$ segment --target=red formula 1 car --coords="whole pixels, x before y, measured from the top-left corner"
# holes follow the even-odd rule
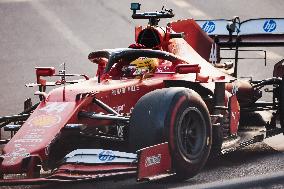
[[[34,93],[40,97],[40,102],[32,106],[30,99],[25,102],[25,110],[18,115],[1,117],[0,121],[4,131],[10,131],[13,138],[2,140],[3,148],[0,162],[1,184],[35,184],[53,182],[81,181],[133,175],[139,180],[150,180],[172,175],[178,179],[189,178],[197,174],[204,165],[209,157],[227,153],[283,132],[284,124],[284,85],[283,75],[284,71],[283,60],[276,64],[272,78],[254,81],[237,79],[238,53],[241,47],[262,46],[284,46],[284,19],[259,19],[240,22],[237,17],[232,20],[218,20],[196,21],[188,19],[168,23],[166,27],[157,26],[160,19],[174,17],[173,11],[165,9],[159,12],[138,13],[141,4],[132,3],[133,19],[150,19],[146,27],[138,26],[135,31],[136,43],[126,48],[101,50],[90,53],[88,59],[98,65],[97,78],[90,78],[85,75],[68,74],[63,70],[56,74],[53,67],[36,67],[37,82],[26,86],[33,87],[38,86],[40,90]],[[221,63],[220,50],[225,48],[235,51],[234,64]],[[269,85],[271,89],[264,92],[272,92],[273,96],[270,102],[259,101],[262,95],[261,89]],[[259,112],[268,110],[271,115],[269,121],[264,121]],[[253,117],[263,121],[256,127],[253,119],[246,119]],[[61,86],[46,93],[46,87],[60,85]],[[53,82],[47,81],[48,78],[60,77],[59,81]],[[72,76],[82,76],[81,80],[68,80]]]

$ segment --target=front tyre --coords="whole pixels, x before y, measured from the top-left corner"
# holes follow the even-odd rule
[[[210,118],[208,110],[203,100],[195,91],[184,88],[166,88],[151,92],[142,97],[137,103],[132,114],[130,122],[129,139],[130,150],[137,150],[141,148],[167,141],[169,143],[169,147],[173,163],[173,168],[176,173],[176,178],[181,179],[186,179],[196,175],[206,162],[209,155],[212,142],[212,131]]]
[[[173,99],[167,116],[168,121],[166,121],[165,127],[168,132],[170,150],[172,154],[173,158],[173,165],[177,174],[177,179],[184,179],[192,177],[197,174],[207,161],[210,152],[212,141],[212,130],[210,118],[209,113],[207,107],[201,97],[195,92],[191,90],[186,89],[176,94]]]
[[[284,115],[283,117],[284,113],[284,77],[283,75],[282,80],[280,87],[280,98],[279,102],[280,106],[280,114],[279,119],[280,117],[280,122],[282,130],[283,135],[284,133]]]

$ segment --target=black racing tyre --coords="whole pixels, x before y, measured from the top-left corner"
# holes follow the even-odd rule
[[[129,136],[129,145],[131,152],[139,149],[166,141],[169,143],[169,147],[173,162],[173,167],[176,174],[176,178],[181,179],[186,179],[196,175],[206,162],[209,155],[212,142],[212,128],[209,113],[205,103],[199,95],[194,91],[186,88],[176,87],[156,90],[147,94],[140,99],[135,106],[130,119]]]
[[[280,117],[280,122],[283,134],[284,134],[284,77],[283,75],[281,84],[280,89],[280,103],[279,101],[280,105],[280,114],[279,119]]]
[[[166,114],[165,110],[170,104],[170,100],[166,94],[166,90],[155,90],[145,95],[139,99],[134,108],[131,115],[130,119],[130,123],[128,136],[129,147],[130,151],[134,152],[142,148],[166,141],[166,139],[164,136],[164,121]],[[166,98],[168,100],[161,100]]]

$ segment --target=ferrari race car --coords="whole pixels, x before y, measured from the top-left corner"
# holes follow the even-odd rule
[[[34,94],[39,96],[40,101],[33,106],[31,99],[25,100],[25,110],[17,115],[0,117],[2,131],[11,133],[11,139],[1,139],[3,146],[0,158],[0,185],[33,184],[56,182],[70,182],[134,176],[140,181],[157,179],[171,176],[181,180],[191,178],[200,171],[209,158],[230,152],[284,132],[284,69],[283,60],[276,64],[271,78],[259,80],[237,78],[239,54],[243,47],[284,46],[284,19],[254,19],[241,22],[238,17],[231,20],[198,20],[188,19],[169,22],[165,28],[158,25],[161,18],[172,18],[174,15],[172,10],[163,9],[157,12],[140,12],[140,3],[131,3],[132,19],[149,19],[147,27],[139,26],[135,28],[135,43],[126,48],[98,50],[89,54],[88,59],[98,66],[96,77],[90,78],[83,74],[67,74],[64,68],[57,74],[54,67],[36,67],[36,83],[30,83],[25,86],[40,88]],[[222,50],[234,50],[233,62],[223,62],[226,58],[219,56]],[[272,93],[271,101],[259,101],[263,93]],[[268,112],[270,118],[263,118],[261,112]],[[49,91],[45,90],[50,86],[59,86]],[[81,77],[81,79],[69,80],[73,77]],[[54,78],[60,78],[55,81],[48,81]],[[256,118],[260,124],[255,124]]]

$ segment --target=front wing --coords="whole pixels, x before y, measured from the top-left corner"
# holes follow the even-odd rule
[[[167,142],[149,147],[139,150],[136,154],[109,150],[97,149],[81,149],[75,150],[66,155],[59,167],[48,176],[39,178],[5,179],[0,180],[0,185],[36,185],[54,183],[79,182],[97,181],[111,179],[120,179],[132,177],[136,177],[138,182],[139,181],[159,179],[173,174],[171,164],[172,164]]]

